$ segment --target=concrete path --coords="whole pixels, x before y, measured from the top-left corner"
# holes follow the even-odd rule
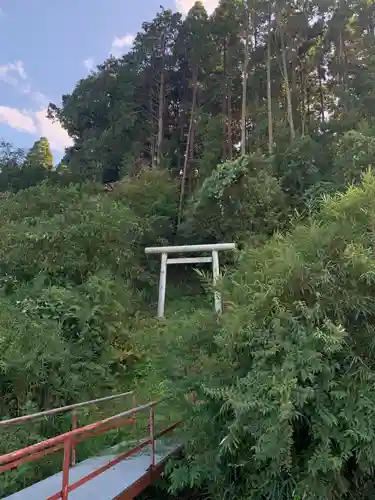
[[[133,484],[143,476],[147,471],[151,464],[151,456],[149,448],[146,448],[139,453],[124,460],[119,463],[70,493],[69,494],[69,500],[113,500],[127,488]],[[45,500],[61,490],[62,480],[62,472],[58,473],[23,490],[2,499],[4,500]],[[70,484],[75,482],[116,458],[116,454],[108,454],[88,459],[78,464],[70,469]],[[178,448],[156,440],[156,451],[155,464],[158,465]]]

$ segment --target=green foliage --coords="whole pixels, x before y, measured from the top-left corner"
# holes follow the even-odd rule
[[[158,169],[151,170],[146,168],[135,177],[126,177],[116,185],[114,192],[114,198],[123,200],[135,214],[143,219],[148,219],[152,217],[159,217],[160,221],[165,218],[164,231],[164,235],[168,234],[167,225],[171,226],[176,217],[176,213],[178,200],[178,190],[176,181],[172,179],[167,171]],[[163,226],[160,222],[161,230]]]
[[[288,500],[292,498],[317,499],[363,497],[362,485],[368,489],[375,463],[374,332],[373,324],[375,287],[373,249],[375,210],[375,177],[367,176],[364,185],[327,200],[320,215],[309,224],[297,226],[289,235],[273,237],[265,246],[248,248],[241,254],[238,266],[222,283],[227,309],[220,321],[201,311],[190,317],[173,317],[160,327],[160,334],[152,338],[164,358],[159,367],[170,382],[172,389],[176,394],[196,390],[200,404],[193,408],[181,402],[187,423],[181,436],[187,446],[186,457],[170,473],[175,488],[209,483],[214,499],[226,491],[226,498]]]
[[[176,192],[173,182],[169,182],[166,173],[146,172],[136,178],[126,179],[111,192],[105,192],[101,186],[93,184],[60,188],[45,183],[13,195],[2,201],[0,215],[2,236],[1,273],[0,279],[5,295],[4,299],[17,303],[30,322],[35,320],[34,313],[44,321],[53,319],[59,327],[59,331],[70,340],[91,334],[91,347],[95,350],[95,328],[92,319],[98,305],[102,315],[107,299],[118,296],[119,302],[108,303],[108,311],[96,330],[99,335],[108,335],[99,342],[108,342],[108,348],[116,344],[117,335],[131,328],[131,320],[143,305],[135,285],[140,281],[153,284],[153,276],[144,268],[144,242],[165,241],[171,233],[176,200]],[[103,364],[98,361],[98,368]],[[21,301],[19,294],[24,295]]]
[[[185,459],[169,467],[173,491],[186,487],[188,499],[198,490],[213,499],[264,500],[374,498],[374,317],[373,242],[375,180],[368,173],[364,185],[335,196],[350,184],[357,185],[373,162],[375,110],[374,8],[371,2],[295,2],[291,4],[222,0],[210,17],[198,1],[185,18],[163,7],[153,20],[144,23],[128,53],[120,59],[110,57],[62,99],[62,106],[49,105],[49,117],[59,121],[75,142],[55,170],[47,138],[38,140],[28,153],[0,142],[0,348],[0,416],[13,416],[137,386],[141,395],[173,393],[180,397],[172,415],[184,418]],[[212,312],[212,288],[202,271],[168,268],[167,321],[155,321],[146,310],[153,311],[159,260],[145,257],[144,246],[173,244],[179,238],[186,243],[236,241],[244,250],[220,282],[226,312],[219,320]],[[6,452],[68,429],[66,419],[2,435],[0,448]],[[0,481],[0,497],[57,470],[60,465],[56,460],[37,469],[33,463]],[[176,227],[182,167],[186,166],[187,184],[181,205],[185,208],[182,226]],[[193,406],[185,395],[195,390],[199,404]],[[243,134],[248,155],[238,158]],[[296,213],[300,222],[290,223]],[[83,447],[81,458],[90,452]]]
[[[284,224],[286,212],[284,197],[278,182],[271,174],[270,162],[264,157],[252,155],[240,158],[232,162],[227,162],[218,166],[204,182],[196,194],[187,213],[186,220],[186,231],[203,241],[218,242],[225,240],[243,241],[261,235],[269,235]]]
[[[41,273],[56,283],[67,282],[79,284],[86,280],[89,275],[105,269],[135,283],[139,281],[148,282],[149,278],[141,262],[144,254],[144,244],[168,237],[171,231],[171,219],[174,199],[170,199],[170,209],[166,203],[165,214],[161,211],[152,213],[153,208],[157,208],[162,191],[156,191],[145,181],[142,188],[134,188],[133,183],[138,180],[128,180],[114,191],[107,194],[98,186],[89,184],[80,188],[73,186],[65,188],[51,187],[45,184],[31,190],[27,190],[5,201],[0,216],[2,223],[0,232],[3,242],[0,253],[0,267],[2,272],[16,277],[22,280],[29,280]],[[172,186],[165,190],[165,201],[172,192]],[[142,213],[142,206],[149,209],[149,217]],[[130,208],[133,202],[135,212]],[[143,177],[139,181],[141,187]]]
[[[199,162],[198,169],[200,180],[203,180],[212,174],[217,165],[220,161],[222,149],[222,126],[220,118],[213,118],[203,114],[198,125],[197,133],[202,137],[202,156]]]
[[[52,170],[53,166],[53,156],[50,147],[48,139],[46,137],[42,137],[35,142],[33,146],[28,153],[25,159],[26,163],[35,168],[40,167],[48,170]]]
[[[138,177],[124,180],[113,192],[105,192],[101,186],[93,184],[61,188],[44,183],[37,187],[22,191],[3,200],[0,209],[2,247],[0,261],[0,283],[3,289],[4,315],[11,309],[6,318],[14,316],[14,322],[20,321],[20,337],[15,336],[12,345],[7,339],[13,328],[4,326],[2,338],[10,353],[13,347],[19,349],[19,355],[10,354],[8,359],[20,357],[23,350],[34,360],[41,356],[23,345],[23,337],[28,321],[41,333],[51,328],[51,348],[56,344],[56,349],[67,355],[60,359],[66,370],[71,362],[70,374],[74,378],[73,357],[80,359],[83,355],[81,348],[85,349],[85,361],[80,368],[91,366],[90,372],[104,370],[101,377],[105,385],[116,387],[115,381],[111,380],[110,373],[123,378],[120,367],[114,365],[117,356],[136,357],[129,346],[124,349],[127,334],[132,328],[132,320],[143,306],[141,295],[135,286],[138,282],[153,283],[153,278],[144,266],[144,244],[158,238],[163,241],[170,236],[176,200],[176,190],[165,173],[145,172]],[[86,385],[90,391],[90,380],[99,391],[98,376],[88,380],[77,376],[78,389],[56,378],[56,390],[51,385],[50,401],[38,400],[34,403],[41,409],[62,401],[83,397]],[[9,382],[8,396],[3,401],[10,414],[17,412],[22,405],[9,403],[19,397],[25,401],[34,400],[26,389],[21,391],[17,383]],[[42,399],[41,382],[30,373],[30,382]],[[58,388],[69,392],[69,397],[63,392],[60,396],[56,392]],[[41,346],[47,355],[51,349]],[[111,362],[104,358],[111,352]],[[72,343],[76,346],[72,351]]]
[[[375,66],[373,26],[375,13],[372,6],[361,0],[338,5],[332,0],[317,3],[297,1],[287,8],[285,3],[276,2],[271,5],[247,0],[222,0],[210,17],[201,2],[196,2],[184,20],[180,14],[162,7],[151,21],[143,23],[129,52],[121,58],[110,57],[86,77],[78,82],[72,92],[63,96],[61,107],[51,104],[49,108],[49,118],[58,119],[75,142],[63,159],[67,176],[54,176],[56,181],[69,180],[79,181],[92,180],[115,181],[123,175],[133,175],[144,167],[164,166],[178,176],[187,157],[188,194],[194,192],[192,177],[203,180],[210,176],[215,166],[237,157],[244,130],[247,153],[276,153],[276,174],[293,207],[302,210],[315,204],[314,199],[323,192],[332,190],[333,143],[340,139],[341,135],[363,123],[372,128],[375,122],[374,92]]]
[[[0,141],[0,191],[5,192],[16,192],[39,184],[46,179],[51,177],[51,170],[53,166],[53,159],[48,140],[42,137],[40,140],[36,141],[34,145],[27,154],[22,150],[13,148],[13,146],[3,141]]]
[[[115,186],[110,199],[122,204],[134,214],[141,228],[138,234],[137,240],[127,240],[127,246],[131,246],[131,253],[128,257],[133,257],[133,262],[129,263],[128,272],[134,282],[141,286],[143,293],[150,294],[154,298],[157,288],[157,278],[159,271],[159,259],[147,259],[143,249],[148,246],[168,245],[172,240],[175,229],[178,198],[178,190],[176,181],[172,179],[167,171],[157,169],[151,170],[147,168],[134,177],[125,177]]]
[[[36,408],[50,408],[76,401],[80,398],[89,398],[116,387],[116,379],[123,379],[133,359],[137,356],[127,344],[129,335],[124,326],[131,328],[131,319],[135,312],[137,302],[133,291],[115,278],[102,274],[92,276],[84,283],[78,287],[45,286],[40,279],[33,284],[19,289],[10,296],[2,299],[1,327],[2,363],[1,367],[2,389],[1,403],[3,416],[22,413],[30,403]]]
[[[309,136],[305,136],[295,140],[292,145],[285,149],[277,152],[274,159],[274,168],[283,190],[287,196],[289,204],[294,208],[303,209],[310,203],[311,199],[316,199],[321,190],[327,191],[331,180],[332,172],[330,151],[328,147],[324,148],[323,144]]]
[[[69,208],[81,202],[82,198],[93,197],[98,196],[103,193],[103,188],[100,184],[88,183],[82,186],[78,185],[71,185],[63,189],[57,186],[45,182],[39,185],[17,193],[2,200],[0,207],[0,215],[1,225],[11,222],[21,222],[25,219],[37,221],[40,218],[49,218],[69,210]]]
[[[88,277],[86,282],[77,287],[48,286],[40,277],[31,284],[20,286],[10,294],[6,286],[8,281],[3,279],[0,319],[0,345],[2,353],[0,367],[0,415],[5,418],[96,398],[114,391],[123,391],[132,384],[134,367],[141,354],[131,342],[131,331],[136,311],[141,303],[134,290],[123,281],[108,274],[102,273]],[[1,431],[0,451],[4,453],[39,441],[68,430],[70,425],[69,417],[49,419]],[[0,495],[10,493],[60,469],[61,457],[53,455],[52,462],[26,465],[14,473],[3,475],[0,484]],[[85,457],[85,444],[80,449],[80,456]],[[98,442],[90,452],[98,452]],[[92,422],[94,409],[91,409],[90,417]]]
[[[171,233],[176,201],[176,189],[165,173],[146,172],[133,179],[126,179],[112,191],[105,191],[102,186],[88,183],[80,186],[59,187],[47,183],[10,195],[0,203],[0,215],[3,244],[0,259],[0,342],[2,353],[0,368],[0,413],[3,418],[86,400],[126,390],[134,385],[134,380],[144,354],[134,341],[134,333],[139,327],[139,317],[146,305],[144,299],[148,287],[155,289],[155,277],[146,267],[144,245],[158,238],[163,242]],[[66,421],[37,424],[32,430],[2,434],[1,445],[3,453],[66,430]],[[19,469],[16,474],[7,474],[0,487],[0,495],[6,494],[56,471],[60,464],[56,457],[51,463]],[[101,446],[109,446],[109,441],[103,438],[94,447],[83,445],[81,457],[85,458],[89,452],[97,453]]]
[[[361,181],[365,172],[373,166],[375,154],[375,138],[371,135],[366,135],[359,131],[352,130],[346,133],[336,144],[334,152],[334,175],[335,185],[344,187],[352,183],[357,183]]]
[[[63,212],[47,218],[25,218],[22,222],[18,221],[3,225],[0,232],[3,242],[0,258],[2,273],[11,273],[23,279],[29,279],[41,272],[56,280],[61,279],[79,283],[85,280],[88,274],[97,272],[104,266],[114,272],[128,277],[131,270],[130,264],[133,260],[134,250],[132,246],[143,233],[140,223],[119,203],[107,198],[95,199],[82,198],[80,203]]]

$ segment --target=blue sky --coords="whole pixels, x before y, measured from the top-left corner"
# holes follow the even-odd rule
[[[153,18],[160,6],[186,12],[194,4],[193,0],[5,0],[0,1],[0,137],[19,147],[30,147],[36,139],[43,135],[49,138],[56,161],[60,158],[71,141],[60,125],[51,123],[45,116],[47,106],[50,101],[59,104],[62,94],[71,92],[77,80],[85,77],[93,66],[100,63],[111,53],[118,56],[127,51],[131,45],[134,36],[140,29],[142,22]],[[218,0],[203,0],[210,12],[215,6]]]

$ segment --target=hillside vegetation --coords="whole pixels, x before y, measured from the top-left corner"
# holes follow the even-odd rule
[[[55,168],[47,138],[39,139],[28,153],[3,142],[0,146],[0,417],[7,418],[135,388],[139,400],[168,393],[175,396],[172,412],[185,420],[179,438],[186,444],[184,457],[169,465],[168,484],[161,484],[161,498],[171,495],[229,500],[298,500],[373,499],[375,492],[375,357],[374,353],[375,281],[375,177],[371,170],[375,152],[375,7],[369,2],[259,2],[240,0],[224,0],[210,17],[198,1],[185,19],[163,8],[151,22],[144,23],[129,53],[118,59],[109,58],[62,99],[62,106],[49,105],[50,118],[59,120],[75,141]],[[223,275],[220,284],[225,312],[218,319],[213,310],[211,279],[206,267],[169,269],[165,320],[155,319],[159,258],[145,257],[145,246],[234,241],[239,251],[222,257]],[[1,434],[0,452],[6,452],[66,430],[70,426],[66,419],[51,419]],[[60,456],[37,468],[33,464],[0,477],[0,495],[8,494],[60,468]],[[96,444],[80,448],[80,459],[114,443],[119,436],[114,432]],[[199,404],[193,406],[186,396],[194,390]]]

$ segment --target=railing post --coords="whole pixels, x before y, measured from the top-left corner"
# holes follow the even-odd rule
[[[69,476],[70,469],[71,447],[72,442],[71,438],[69,438],[65,441],[64,446],[63,471],[62,478],[62,487],[61,496],[62,500],[68,500]]]
[[[151,468],[154,469],[155,465],[155,411],[153,405],[151,408],[150,406],[149,421],[150,432],[151,450]]]
[[[76,443],[73,441],[71,444],[71,464],[73,467],[76,463]],[[72,430],[75,430],[77,427],[77,413],[75,409],[73,409],[71,413],[72,421]]]

